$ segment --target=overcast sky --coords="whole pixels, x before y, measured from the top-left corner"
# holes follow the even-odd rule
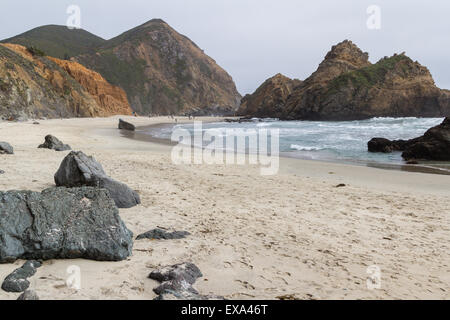
[[[41,25],[52,24],[65,25],[68,17],[66,10],[69,5],[78,5],[81,9],[81,20],[82,28],[102,37],[108,39],[153,18],[162,18],[179,32],[189,37],[224,68],[234,79],[241,94],[251,93],[267,78],[279,72],[291,77],[305,79],[314,71],[332,45],[346,39],[352,40],[364,51],[368,52],[373,63],[384,56],[403,52],[429,68],[438,86],[450,89],[450,0],[419,1],[415,0],[352,0],[311,0],[307,1],[295,0],[87,0],[2,0],[0,38],[7,38]],[[381,30],[372,30],[367,27],[367,8],[371,5],[378,5],[381,10]]]

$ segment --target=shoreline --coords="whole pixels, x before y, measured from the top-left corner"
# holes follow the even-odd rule
[[[344,164],[352,166],[360,166],[379,169],[420,173],[442,175],[450,175],[450,170],[446,168],[435,167],[430,164],[421,164],[413,165],[405,163],[406,164],[384,163],[378,162],[343,160],[335,159],[337,160],[329,159],[311,159],[290,155],[289,152],[280,152],[280,158],[285,158],[302,160],[307,161],[316,161],[324,163],[329,163]],[[142,133],[163,127],[175,126],[177,124],[161,122],[163,123],[160,123],[137,127],[135,132],[122,130],[121,134],[125,137],[131,139],[148,142],[156,143],[167,146],[174,146],[178,144],[170,139],[156,137],[148,133]],[[222,118],[215,119],[217,120],[204,121],[205,123],[210,122],[216,122]],[[179,124],[193,123],[190,120]]]
[[[272,300],[289,295],[299,299],[448,299],[450,282],[448,231],[450,227],[448,195],[450,191],[449,176],[385,170],[360,166],[285,158],[280,158],[280,172],[273,176],[261,176],[258,165],[176,165],[171,162],[170,146],[124,138],[117,127],[119,117],[106,118],[49,120],[39,121],[40,125],[0,122],[1,139],[14,146],[14,155],[1,155],[0,169],[6,172],[0,176],[0,190],[27,190],[38,191],[55,186],[53,176],[67,153],[37,148],[47,134],[52,134],[73,148],[95,157],[102,165],[109,176],[128,185],[140,194],[142,205],[128,209],[120,209],[120,216],[135,237],[156,227],[192,233],[186,239],[162,241],[134,240],[133,255],[123,262],[103,262],[87,260],[47,260],[30,280],[31,286],[42,300],[128,299],[149,300],[157,296],[152,290],[160,284],[148,278],[149,273],[158,268],[184,262],[192,262],[200,268],[204,276],[194,286],[202,294],[214,294],[230,299],[248,299]],[[382,290],[367,290],[367,267],[378,265],[382,271]],[[81,269],[81,291],[66,288],[67,268],[74,265]],[[164,122],[167,118],[121,117],[139,127]],[[0,280],[22,265],[24,260],[9,264],[0,264]],[[17,299],[18,294],[0,291],[0,299]],[[337,188],[338,183],[346,186]]]

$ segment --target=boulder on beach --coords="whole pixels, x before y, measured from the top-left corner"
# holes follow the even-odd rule
[[[173,240],[182,239],[190,235],[190,233],[185,231],[180,231],[168,232],[164,230],[157,228],[137,236],[136,240],[148,239],[151,240]]]
[[[396,140],[392,141],[384,138],[374,138],[368,142],[368,148],[369,152],[380,152],[389,153],[395,151],[403,151],[402,157],[406,160],[427,160],[450,161],[450,118],[446,117],[442,124],[441,124],[428,130],[423,136],[409,140]]]
[[[64,151],[71,150],[71,147],[67,144],[65,144],[59,140],[59,139],[52,135],[47,135],[45,138],[45,142],[42,144],[38,146],[38,148],[42,148],[51,149],[57,151]]]
[[[5,142],[0,142],[0,154],[14,154],[13,149],[13,148],[9,143]]]
[[[118,128],[122,130],[135,131],[135,126],[132,124],[128,122],[123,120],[124,119],[119,119],[119,123]]]
[[[15,270],[9,275],[5,279],[2,284],[2,289],[7,292],[22,292],[28,289],[30,283],[27,279],[31,277],[35,274],[37,269],[41,266],[41,263],[37,261],[27,261],[22,267]]]
[[[183,263],[170,266],[168,266],[158,270],[153,271],[148,277],[161,283],[161,285],[155,288],[154,292],[159,295],[155,300],[224,300],[224,297],[214,296],[206,296],[202,295],[195,289],[192,286],[197,280],[203,276],[199,268],[195,265],[191,263]]]
[[[76,152],[73,151],[65,157],[54,177],[55,182],[57,186],[72,187],[89,186],[107,189],[111,197],[118,208],[130,208],[140,204],[140,196],[126,185],[113,179],[106,175],[101,164],[92,157],[85,155],[82,151]]]
[[[132,234],[127,228],[119,216],[119,212],[107,190],[89,187],[68,189],[64,188],[55,188],[47,189],[41,192],[23,191],[14,191],[0,192],[0,263],[8,263],[20,259],[46,260],[51,259],[76,259],[81,258],[102,261],[122,261],[131,255],[133,243]]]

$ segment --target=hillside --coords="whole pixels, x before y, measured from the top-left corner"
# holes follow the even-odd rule
[[[122,34],[106,42],[94,52],[83,54],[74,59],[91,69],[98,71],[110,82],[121,87],[127,92],[128,98],[134,110],[141,114],[165,114],[200,113],[206,109],[215,109],[216,113],[233,114],[237,108],[241,97],[238,92],[232,78],[194,43],[186,37],[178,33],[162,20],[155,19]]]
[[[70,30],[64,26],[48,26],[40,27],[3,41],[4,42],[20,44],[29,47],[33,46],[50,56],[62,59],[70,58],[84,66],[101,74],[108,82],[125,90],[129,102],[134,110],[143,115],[156,114],[188,114],[199,115],[203,114],[230,115],[234,114],[240,103],[241,97],[232,78],[193,42],[177,32],[161,19],[153,19],[110,40],[104,40],[84,30]]]
[[[45,52],[47,55],[61,59],[65,59],[68,57],[73,57],[83,53],[85,53],[103,44],[105,40],[82,29],[68,29],[66,26],[50,25],[39,27],[31,30],[11,38],[0,41],[3,43],[7,43],[18,44],[27,47],[33,46]]]
[[[23,46],[12,44],[2,44],[0,48],[0,115],[5,119],[11,120],[43,117],[52,118],[108,116],[115,114],[131,114],[131,110],[124,92],[119,88],[112,86],[98,74],[74,63],[32,54]]]

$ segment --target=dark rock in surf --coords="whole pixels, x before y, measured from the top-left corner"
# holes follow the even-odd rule
[[[401,156],[406,160],[427,160],[446,161],[450,161],[450,118],[448,117],[439,125],[430,129],[421,137],[411,140]]]
[[[388,139],[382,138],[372,138],[368,143],[368,150],[369,152],[378,153],[376,152],[385,153],[391,153],[395,151],[401,151],[405,149],[409,143],[409,141],[403,140],[396,140],[392,141]]]
[[[395,151],[403,151],[402,157],[407,161],[416,160],[431,160],[450,161],[450,118],[445,118],[442,124],[439,125],[430,129],[421,137],[409,140],[396,140],[392,141],[384,138],[375,138],[368,142],[368,150],[371,152],[383,152],[387,153]]]
[[[82,152],[72,152],[65,157],[54,177],[57,186],[73,187],[88,186],[103,188],[108,190],[111,197],[119,208],[130,208],[140,204],[140,196],[126,185],[113,179],[106,175],[101,164],[92,157],[86,155]]]

